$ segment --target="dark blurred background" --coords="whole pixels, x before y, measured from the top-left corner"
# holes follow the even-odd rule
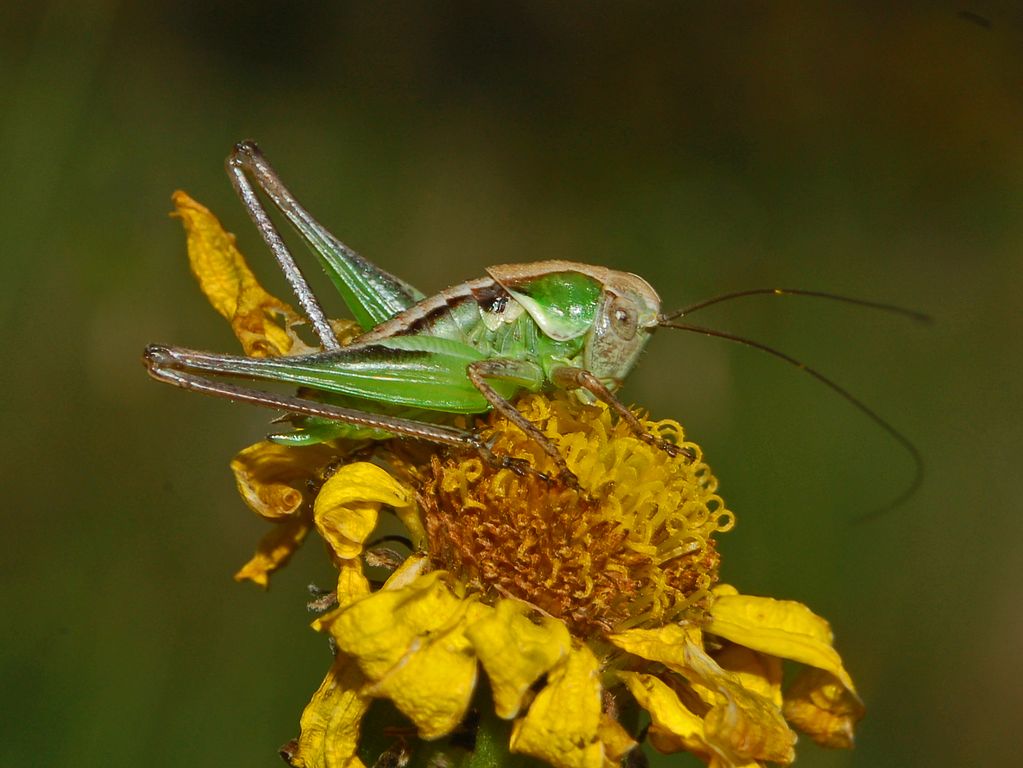
[[[561,258],[626,268],[646,276],[671,307],[741,287],[798,286],[896,302],[934,313],[934,327],[810,299],[751,299],[705,311],[698,320],[770,343],[817,366],[884,413],[920,447],[929,468],[923,488],[904,506],[867,524],[853,521],[897,495],[912,478],[911,462],[896,443],[823,386],[753,351],[682,333],[661,332],[624,394],[658,414],[679,418],[707,452],[740,525],[723,540],[724,577],[745,592],[799,599],[830,620],[869,710],[853,753],[829,753],[801,742],[802,766],[945,766],[1013,763],[1023,749],[1023,603],[1020,342],[1023,331],[1023,10],[1018,4],[922,2],[798,3],[398,3],[394,4],[93,2],[6,3],[0,14],[0,163],[2,171],[3,496],[0,765],[277,766],[276,748],[297,733],[298,715],[329,665],[326,644],[307,627],[305,584],[331,582],[322,549],[310,545],[266,592],[230,580],[265,529],[236,496],[227,461],[267,430],[268,413],[176,391],[148,380],[138,360],[145,343],[159,341],[233,352],[238,345],[189,276],[181,227],[167,216],[171,190],[184,188],[222,217],[266,285],[291,299],[222,171],[222,160],[237,139],[256,138],[301,199],[346,242],[429,292],[480,275],[488,264]]]

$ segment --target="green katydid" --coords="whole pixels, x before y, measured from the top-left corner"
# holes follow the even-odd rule
[[[396,436],[475,450],[486,460],[519,472],[532,471],[520,460],[494,456],[476,433],[445,423],[453,414],[479,414],[496,409],[523,429],[555,462],[563,479],[574,485],[574,478],[554,444],[518,412],[510,400],[517,394],[559,388],[576,391],[583,400],[602,400],[643,439],[674,455],[687,450],[647,433],[633,414],[614,394],[635,364],[656,327],[671,327],[724,338],[763,350],[805,370],[859,408],[907,448],[920,466],[916,448],[886,421],[838,385],[793,358],[749,339],[676,321],[690,312],[728,299],[757,294],[817,296],[924,318],[921,314],[890,305],[800,289],[757,289],[722,295],[673,313],[661,314],[659,294],[643,279],[630,273],[562,260],[488,267],[485,275],[429,297],[355,253],[317,223],[290,193],[253,142],[238,143],[225,164],[236,191],[285,274],[321,345],[316,354],[278,358],[253,358],[150,345],[144,359],[152,377],[187,389],[282,410],[298,418],[299,430],[274,439],[297,445],[341,437],[380,439]],[[309,245],[364,332],[349,344],[343,346],[253,187],[252,180]],[[298,385],[301,395],[288,396],[233,384],[213,377],[237,377]]]

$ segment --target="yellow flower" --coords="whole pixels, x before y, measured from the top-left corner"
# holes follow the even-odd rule
[[[792,763],[797,728],[825,747],[850,747],[863,707],[835,649],[828,624],[800,603],[743,595],[718,581],[720,559],[714,537],[735,525],[698,446],[686,440],[678,422],[640,420],[649,433],[690,449],[695,458],[673,457],[639,439],[602,405],[582,405],[571,395],[523,397],[516,407],[556,445],[580,484],[576,490],[540,476],[558,474],[549,457],[517,427],[495,413],[478,427],[495,454],[524,459],[536,472],[523,474],[492,467],[475,455],[392,442],[376,443],[355,462],[346,443],[290,448],[263,441],[242,451],[231,465],[245,503],[276,526],[236,577],[265,586],[312,529],[321,535],[338,570],[337,589],[314,627],[330,636],[335,652],[333,665],[301,717],[301,735],[281,751],[298,768],[352,768],[411,759],[448,765],[473,750],[492,766],[513,752],[559,768],[601,768],[618,764],[644,736],[660,752],[689,751],[715,767]],[[206,209],[178,192],[174,201],[188,234],[191,265],[212,305],[229,320],[248,355],[295,354],[309,350],[293,330],[300,320],[291,308],[262,290],[229,236]],[[404,555],[387,548],[383,530],[392,518],[406,528]],[[805,667],[783,691],[782,659]],[[650,727],[641,730],[639,710],[647,712]]]
[[[492,468],[473,455],[432,453],[423,458],[391,445],[375,452],[379,465],[357,461],[343,466],[325,482],[315,505],[315,522],[349,520],[346,535],[326,537],[341,572],[336,607],[313,624],[330,635],[353,680],[347,695],[389,700],[425,741],[449,742],[473,708],[486,707],[508,723],[505,748],[561,768],[597,768],[614,764],[636,745],[635,723],[618,722],[615,714],[639,707],[650,713],[649,743],[663,752],[690,751],[716,767],[793,762],[795,738],[790,723],[826,746],[851,746],[852,727],[863,711],[850,678],[833,648],[828,624],[798,603],[742,595],[716,581],[719,561],[713,536],[735,524],[697,445],[685,443],[698,458],[672,457],[636,438],[601,405],[582,406],[569,396],[522,398],[518,408],[556,443],[581,483],[582,492],[527,474]],[[361,567],[381,506],[390,506],[410,528],[410,538],[423,544],[375,590]],[[336,706],[339,683],[332,682],[333,698],[317,695],[302,719],[315,724],[316,739],[301,738],[291,754],[294,765],[361,765],[354,751],[345,761],[330,762],[323,751],[332,739],[321,730]],[[500,416],[491,416],[483,433],[497,451],[530,461],[539,472],[551,472],[549,460],[526,436]],[[333,721],[340,744],[366,716],[365,706],[351,707]],[[781,659],[807,664],[808,670],[783,694]],[[678,423],[643,421],[649,432],[684,443]],[[338,680],[337,662],[328,679]]]

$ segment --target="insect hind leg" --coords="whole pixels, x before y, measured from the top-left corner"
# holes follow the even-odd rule
[[[316,220],[289,190],[273,167],[254,142],[246,141],[237,145],[229,160],[229,171],[234,175],[236,168],[244,172],[282,215],[286,218],[317,257],[321,265],[364,330],[369,330],[426,297],[411,285],[382,269],[357,253],[341,241]]]
[[[143,360],[151,377],[191,391],[297,414],[323,418],[390,433],[398,437],[421,440],[451,447],[479,450],[479,439],[470,432],[452,427],[354,409],[291,395],[285,395],[243,386],[213,378],[210,374],[232,375],[230,371],[216,371],[215,356],[172,347],[152,345],[146,349]],[[191,364],[189,358],[202,359],[203,365]]]
[[[173,347],[151,345],[145,350],[143,361],[150,376],[158,380],[187,390],[291,413],[327,419],[389,433],[397,437],[423,441],[454,448],[474,451],[489,465],[510,470],[521,476],[532,474],[545,481],[553,479],[548,475],[534,469],[524,460],[498,455],[477,435],[470,431],[384,414],[371,413],[296,396],[283,395],[219,380],[203,374],[216,373],[216,356]],[[542,441],[547,438],[538,433]]]
[[[285,275],[324,349],[332,351],[342,348],[320,304],[278,230],[273,223],[246,174],[252,171],[254,159],[262,157],[254,142],[244,141],[237,144],[225,164],[233,186],[235,190],[267,245],[270,249]]]

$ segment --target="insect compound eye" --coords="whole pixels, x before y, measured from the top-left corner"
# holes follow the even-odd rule
[[[638,323],[636,312],[629,302],[620,297],[615,297],[611,302],[609,308],[609,317],[611,326],[617,336],[625,340],[630,340],[636,335]]]

